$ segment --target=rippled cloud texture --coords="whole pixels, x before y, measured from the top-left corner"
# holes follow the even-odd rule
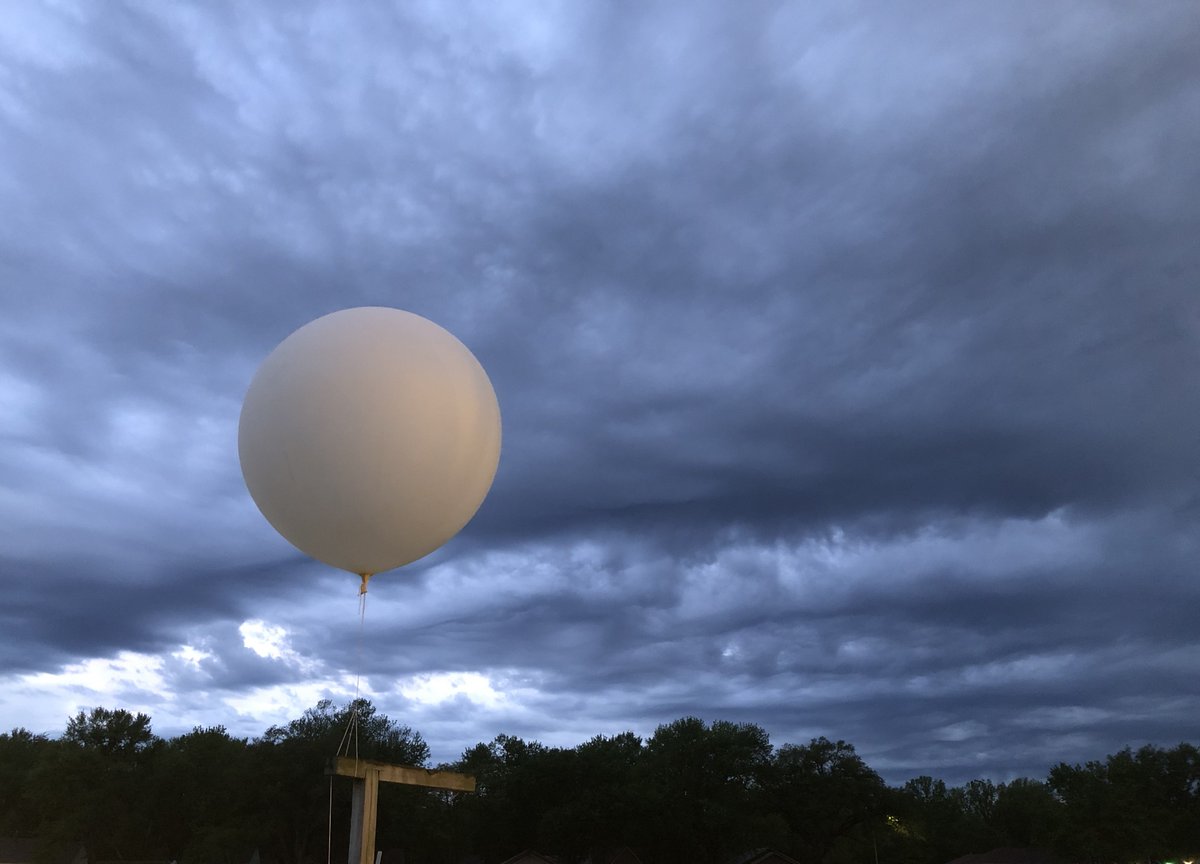
[[[887,779],[1043,776],[1053,762],[1098,758],[1123,746],[1195,739],[1200,597],[1200,19],[1191,3],[1103,4],[1064,1],[991,4],[625,4],[11,3],[0,18],[0,724],[60,733],[70,712],[97,704],[148,711],[161,735],[215,722],[251,736],[328,696],[342,702],[359,686],[386,714],[420,729],[441,761],[502,732],[564,745],[691,715],[761,723],[778,743],[843,737]],[[490,372],[504,413],[505,444],[496,486],[475,521],[442,552],[376,580],[360,632],[353,578],[305,560],[270,530],[243,489],[235,447],[240,402],[256,366],[285,335],[318,315],[353,305],[394,305],[434,319],[464,340]]]

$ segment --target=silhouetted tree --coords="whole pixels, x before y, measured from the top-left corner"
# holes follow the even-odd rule
[[[759,786],[770,763],[771,747],[767,733],[756,724],[715,721],[709,726],[694,716],[659,726],[646,744],[636,777],[646,796],[644,817],[654,828],[646,840],[649,859],[662,862],[721,862],[753,845],[765,818],[753,803],[751,793]]]
[[[196,727],[191,732],[166,741],[161,747],[155,760],[151,807],[158,844],[168,858],[183,862],[208,862],[228,864],[244,860],[257,845],[256,826],[262,817],[262,811],[256,812],[255,786],[259,780],[252,772],[247,740],[231,738],[222,726],[206,728]]]
[[[16,728],[10,733],[0,734],[0,795],[0,836],[32,837],[37,835],[41,828],[41,811],[30,792],[38,765],[51,759],[51,753],[57,744],[44,735],[37,735],[24,728]]]
[[[557,777],[553,778],[559,785],[555,803],[544,815],[539,826],[540,847],[566,861],[580,860],[590,855],[600,859],[604,851],[623,845],[640,845],[648,832],[644,815],[648,809],[635,773],[642,754],[642,740],[630,731],[611,737],[597,736],[569,751],[560,751],[557,761]]]
[[[940,864],[964,853],[982,851],[973,840],[963,805],[964,799],[961,791],[950,790],[942,780],[923,775],[906,781],[893,807],[898,826],[904,828],[906,840],[906,859],[921,864]]]
[[[149,813],[148,781],[159,740],[152,734],[150,717],[140,713],[135,715],[123,709],[97,707],[70,718],[59,744],[36,770],[32,795],[42,813],[42,832],[59,845],[82,839],[90,860],[158,857],[161,852]]]
[[[1004,845],[1014,847],[1039,847],[1048,848],[1053,845],[1061,818],[1062,805],[1046,783],[1027,778],[1018,778],[999,786],[994,809],[994,825],[1004,838]]]
[[[500,735],[487,745],[482,743],[466,750],[454,769],[475,775],[477,783],[477,795],[464,797],[459,803],[461,824],[486,860],[503,860],[521,849],[540,845],[543,818],[558,804],[564,792],[563,783],[569,772],[568,755],[559,750],[552,750],[535,741],[528,742],[516,736]]]
[[[1003,785],[977,779],[955,789],[927,775],[889,789],[846,742],[821,738],[772,750],[766,731],[755,725],[685,718],[660,726],[645,744],[633,733],[594,738],[574,748],[550,748],[506,734],[467,749],[452,769],[476,774],[480,791],[474,795],[382,784],[379,803],[378,848],[404,851],[407,860],[451,864],[473,854],[495,864],[527,846],[573,861],[628,843],[655,862],[721,862],[754,846],[776,845],[808,864],[855,864],[877,860],[900,864],[935,864],[1000,845],[1055,845],[1066,858],[1080,861],[1169,860],[1200,847],[1200,753],[1192,744],[1124,750],[1099,761],[1054,767],[1047,783],[1022,778]],[[174,859],[186,864],[236,864],[257,847],[265,864],[317,864],[325,858],[330,826],[336,858],[346,850],[350,782],[324,776],[325,763],[348,739],[361,757],[413,765],[427,764],[430,750],[417,732],[378,713],[367,699],[338,708],[326,700],[252,741],[232,738],[223,727],[199,728],[164,742],[153,734],[149,716],[99,707],[73,716],[58,740],[18,728],[0,737],[0,833],[41,836],[47,861],[56,845],[82,840],[91,859]]]
[[[784,744],[775,754],[762,792],[763,808],[771,808],[781,816],[787,830],[781,844],[788,853],[799,860],[819,864],[839,845],[870,851],[873,844],[872,828],[883,824],[885,784],[879,776],[863,762],[849,743],[820,737],[805,745]]]
[[[1063,818],[1057,846],[1061,851],[1074,857],[1095,860],[1165,860],[1200,847],[1200,754],[1192,744],[1182,744],[1170,750],[1146,745],[1135,752],[1127,748],[1103,761],[1071,766],[1061,763],[1051,770],[1048,784],[1063,802]]]

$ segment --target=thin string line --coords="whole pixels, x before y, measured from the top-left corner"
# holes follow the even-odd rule
[[[365,636],[365,620],[367,585],[371,574],[360,574],[362,582],[358,596],[359,623],[355,661],[355,689],[354,698],[350,706],[348,722],[335,753],[335,758],[345,755],[349,758],[351,741],[353,746],[356,776],[358,772],[359,758],[359,705]],[[333,776],[331,773],[329,783],[329,800],[327,822],[327,864],[332,864],[331,851],[332,845]]]
[[[329,775],[329,795],[328,806],[327,829],[327,864],[331,864],[332,834],[333,787],[333,774]]]
[[[355,724],[355,715],[351,711],[351,715],[344,730],[343,735],[336,751],[335,755],[339,757],[343,755],[350,756],[349,746],[348,746],[352,728]]]
[[[359,628],[356,642],[355,663],[355,682],[354,697],[350,707],[348,722],[335,755],[349,757],[352,745],[357,772],[359,757],[359,701],[361,697],[361,684],[365,636],[366,589],[370,574],[361,574],[362,582],[358,596]]]
[[[362,587],[358,596],[359,606],[359,629],[356,650],[356,669],[354,711],[354,754],[356,762],[356,772],[359,755],[359,743],[358,739],[359,725],[358,719],[359,709],[361,674],[363,662],[365,635],[365,616],[367,599],[366,586],[366,581],[368,577],[364,575]]]

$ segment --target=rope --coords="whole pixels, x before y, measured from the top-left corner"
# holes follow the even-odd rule
[[[350,755],[349,748],[349,741],[351,734],[351,730],[355,729],[354,739],[357,743],[357,721],[356,723],[357,713],[352,709],[351,714],[341,740],[335,753],[335,756]]]
[[[353,712],[354,720],[354,754],[356,762],[356,771],[359,754],[358,747],[358,720],[360,693],[361,673],[363,662],[365,635],[365,617],[367,598],[367,583],[371,574],[361,574],[362,581],[358,597],[359,615],[359,629],[356,650],[356,670],[354,708]]]
[[[358,601],[359,623],[355,663],[355,689],[354,698],[350,706],[348,722],[335,753],[335,758],[345,755],[349,757],[352,742],[355,765],[355,772],[357,773],[359,758],[359,704],[361,689],[361,672],[363,661],[367,584],[372,574],[362,572]],[[332,864],[331,852],[332,844],[333,775],[329,781],[329,805],[327,821],[327,864]]]
[[[365,573],[360,574],[361,582],[358,598],[359,625],[355,661],[355,687],[354,698],[351,704],[347,726],[337,750],[336,756],[344,755],[350,756],[350,747],[352,742],[356,767],[359,759],[358,733],[359,723],[359,711],[358,704],[361,697],[361,670],[363,664],[367,584],[372,574]]]
[[[333,775],[329,775],[329,795],[327,825],[327,864],[332,864],[331,854],[332,842],[332,821],[333,799]]]

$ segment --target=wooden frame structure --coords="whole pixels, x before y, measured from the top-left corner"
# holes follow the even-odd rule
[[[476,787],[475,777],[469,775],[445,771],[436,771],[413,766],[400,765],[343,756],[333,758],[326,769],[326,774],[353,778],[349,855],[347,864],[374,864],[379,782],[389,782],[463,792],[474,792]]]

